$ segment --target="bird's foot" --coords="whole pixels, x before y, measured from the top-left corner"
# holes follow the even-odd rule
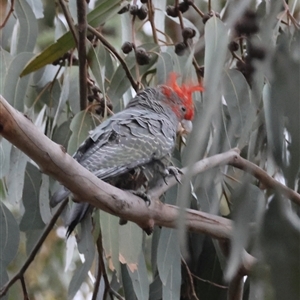
[[[147,205],[148,206],[150,206],[151,202],[151,198],[144,192],[142,191],[138,191],[130,190],[131,193],[143,199]]]
[[[181,184],[181,179],[180,181],[179,175],[182,175],[183,173],[179,168],[172,166],[170,166],[165,169],[165,173],[164,180],[167,185],[166,177],[169,176],[174,176],[177,182]]]

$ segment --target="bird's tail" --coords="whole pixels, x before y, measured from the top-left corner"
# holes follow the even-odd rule
[[[78,224],[83,220],[89,210],[90,211],[92,208],[92,206],[87,203],[73,203],[67,222],[66,221],[67,231],[66,236],[69,237],[72,232],[77,225]]]
[[[62,185],[53,195],[50,200],[50,205],[52,208],[56,206],[70,195],[70,191],[64,187]]]
[[[73,203],[72,206],[69,216],[66,223],[67,228],[67,232],[66,236],[69,237],[69,236],[77,225],[81,222],[87,213],[91,208],[91,206],[87,203]],[[67,189],[65,187],[61,186],[53,195],[50,200],[50,205],[51,207],[55,207],[57,205],[69,196],[71,192]]]

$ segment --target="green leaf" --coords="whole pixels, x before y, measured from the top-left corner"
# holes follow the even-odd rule
[[[12,144],[5,139],[2,139],[0,142],[0,178],[3,178],[9,172],[10,164],[10,154],[12,146]]]
[[[89,65],[91,69],[98,86],[103,94],[104,98],[105,96],[104,75],[105,67],[105,62],[106,64],[105,57],[106,57],[105,52],[103,45],[99,44],[96,48],[92,47],[91,46],[89,50],[88,57]]]
[[[65,107],[66,102],[69,98],[70,82],[70,73],[72,68],[65,68],[64,73],[64,78],[63,83],[61,88],[61,92],[59,96],[59,100],[55,113],[52,124],[52,130],[53,130],[56,125],[61,114],[61,113]],[[52,131],[51,133],[52,136]]]
[[[35,246],[37,242],[40,238],[43,232],[43,230],[39,229],[32,230],[30,229],[28,230],[27,230],[25,234],[26,236],[26,254],[29,255]]]
[[[33,52],[35,46],[38,33],[38,27],[37,20],[30,6],[26,1],[22,0],[17,0],[14,7],[17,17],[19,21],[19,31],[17,41],[16,53],[27,52]]]
[[[205,27],[205,58],[204,63],[205,71],[204,84],[206,91],[205,93],[209,96],[219,85],[221,74],[224,64],[227,51],[228,35],[228,30],[222,21],[216,17],[212,17],[206,22]]]
[[[251,184],[245,183],[242,187],[238,188],[232,195],[233,209],[233,216],[234,224],[232,237],[231,244],[231,249],[230,256],[228,261],[227,268],[225,276],[226,280],[230,281],[235,275],[242,261],[244,249],[248,246],[250,235],[250,230],[249,223],[251,222],[259,224],[261,214],[264,209],[265,197],[262,191],[258,187]]]
[[[132,272],[137,269],[139,256],[142,249],[143,232],[140,227],[138,227],[135,223],[129,222],[123,226],[119,226],[119,259],[122,264],[126,264],[131,271]]]
[[[88,273],[92,266],[94,260],[95,252],[95,246],[91,232],[92,226],[91,218],[85,218],[81,223],[81,237],[78,244],[78,249],[80,253],[84,254],[84,261],[75,271],[70,283],[68,291],[68,299],[73,299],[75,295],[81,286],[83,282],[86,278]]]
[[[176,257],[170,267],[166,281],[164,285],[163,283],[162,295],[163,295],[162,299],[165,300],[171,299],[173,300],[180,299],[181,279],[181,261],[180,252],[178,251]]]
[[[173,67],[174,63],[173,64],[172,56],[167,52],[163,52],[159,54],[157,64],[157,70],[156,74],[157,78],[157,84],[165,84],[168,78],[169,73],[173,71]]]
[[[61,37],[53,44],[49,46],[42,52],[35,56],[26,66],[22,71],[21,76],[24,76],[41,68],[48,64],[49,64],[58,59],[71,49],[75,47],[75,43],[72,35],[70,31],[69,31]],[[96,27],[104,23],[112,17],[123,7],[122,0],[106,0],[101,2],[98,6],[87,15],[87,20],[90,26]]]
[[[44,17],[44,13],[43,4],[41,0],[26,0],[31,7],[36,19],[40,19]]]
[[[131,272],[128,266],[127,264],[127,266],[129,275],[131,278],[134,290],[138,300],[148,300],[149,298],[149,286],[147,270],[145,260],[143,253],[144,252],[140,252],[137,269],[133,272]]]
[[[68,145],[68,153],[71,154],[75,153],[75,152],[80,145],[89,135],[89,131],[91,131],[95,126],[94,122],[90,113],[85,111],[82,111],[75,115],[75,116],[72,120],[70,125],[70,129],[72,132],[72,134],[69,140]]]
[[[126,300],[137,300],[133,287],[133,285],[130,275],[129,277],[129,272],[127,269],[126,265],[122,264],[121,266],[122,282],[124,290],[124,295]]]
[[[236,147],[239,144],[243,147],[248,140],[252,125],[256,116],[256,111],[254,107],[251,103],[250,93],[250,89],[248,84],[245,78],[239,71],[235,70],[227,70],[224,74],[222,79],[223,95],[225,99],[229,113],[230,117],[229,138],[231,143],[230,148]]]
[[[26,166],[28,159],[28,157],[16,147],[12,147],[10,155],[10,166],[9,173],[7,179],[7,185],[8,201],[13,205],[19,205],[19,201],[21,200],[23,190],[24,182],[24,175]]]
[[[300,296],[300,284],[299,286],[300,270],[299,256],[300,250],[300,223],[299,219],[291,210],[286,200],[281,199],[280,195],[275,195],[271,200],[262,225],[262,229],[260,239],[260,243],[264,259],[270,267],[271,282],[275,291],[275,299],[279,300],[283,299],[298,300]]]
[[[115,269],[117,278],[120,278],[120,272],[121,274],[119,259],[119,222],[119,218],[100,210],[100,220],[103,245],[105,256],[107,260],[107,264],[110,270],[114,271]]]
[[[30,75],[22,78],[19,77],[22,70],[26,63],[33,57],[33,53],[20,53],[12,60],[7,71],[4,86],[3,96],[13,107],[22,112],[24,109],[24,104],[27,88],[29,83]]]
[[[20,239],[19,227],[14,217],[4,204],[5,203],[0,203],[0,260],[0,264],[1,270],[6,268],[16,255],[18,250]]]
[[[75,67],[70,68],[69,81],[69,89],[68,102],[74,115],[75,114],[76,114],[81,111],[80,110],[79,88],[79,71],[78,67],[77,67],[73,66]]]
[[[149,299],[154,300],[161,300],[162,298],[162,283],[159,276],[156,276],[154,280],[150,285],[149,290],[150,288],[149,295]]]
[[[71,120],[66,120],[68,121],[63,122],[60,126],[55,128],[54,133],[52,137],[52,140],[56,143],[60,144],[61,145],[66,149],[67,149],[69,139],[70,139],[72,133],[70,129]]]
[[[4,94],[5,80],[9,66],[13,58],[14,57],[10,55],[10,53],[1,48],[0,49],[0,60],[1,64],[0,73],[0,94]]]
[[[2,287],[9,281],[9,277],[7,272],[5,268],[1,266],[0,269],[0,286]],[[7,294],[2,297],[1,296],[1,300],[8,300],[9,298],[8,299],[9,295],[9,291]]]
[[[25,210],[25,212],[20,222],[20,230],[25,231],[43,229],[45,225],[41,217],[39,203],[39,195],[41,180],[41,172],[33,165],[28,162],[26,167],[24,184],[23,193],[22,199]]]
[[[48,175],[42,174],[40,190],[39,191],[39,204],[41,217],[44,223],[47,224],[49,223],[52,217],[52,215],[49,203],[49,177]]]
[[[159,242],[157,252],[157,263],[159,275],[164,286],[166,286],[169,281],[172,280],[172,275],[177,276],[176,272],[181,270],[172,269],[172,265],[177,266],[179,261],[180,266],[180,253],[178,231],[174,229],[162,228]]]

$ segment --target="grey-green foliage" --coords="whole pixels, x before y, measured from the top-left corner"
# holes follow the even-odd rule
[[[89,278],[97,276],[99,255],[95,248],[100,229],[102,233],[103,257],[111,286],[128,299],[190,299],[191,293],[188,273],[181,260],[185,260],[191,274],[221,285],[227,285],[223,278],[232,279],[239,267],[244,249],[259,259],[247,282],[243,299],[299,299],[300,243],[299,209],[278,193],[262,187],[254,177],[242,171],[227,166],[205,172],[185,181],[181,189],[173,188],[166,195],[166,202],[232,218],[235,222],[231,239],[232,250],[227,261],[221,252],[218,243],[207,236],[194,233],[182,234],[184,217],[180,217],[179,229],[156,228],[149,238],[137,225],[130,223],[120,228],[117,217],[102,212],[94,214],[94,223],[87,219],[79,230],[78,251],[70,241],[68,250],[62,239],[52,233],[36,260],[39,266],[27,271],[36,281],[36,285],[28,284],[28,289],[33,298],[43,291],[45,298],[73,298],[75,294],[87,296],[86,283],[92,286]],[[171,70],[179,74],[178,82],[197,79],[193,60],[204,67],[204,94],[194,94],[196,112],[193,131],[187,139],[185,147],[176,153],[174,160],[183,165],[190,165],[202,158],[236,147],[240,149],[243,157],[256,164],[293,189],[299,189],[300,158],[300,57],[299,52],[300,40],[299,19],[299,3],[290,4],[289,11],[296,19],[287,17],[287,11],[281,11],[281,0],[267,2],[262,1],[256,6],[251,1],[229,2],[222,9],[221,20],[214,15],[203,25],[197,14],[190,9],[184,14],[183,23],[196,29],[196,35],[190,48],[183,56],[177,56],[171,43],[174,31],[179,30],[179,39],[173,42],[181,42],[178,18],[167,18],[161,13],[157,25],[166,31],[168,46],[159,46],[143,33],[139,26],[135,28],[138,46],[145,48],[151,55],[150,64],[138,67],[133,51],[123,58],[134,78],[139,74],[142,84],[152,86],[165,83]],[[107,110],[102,118],[94,109],[79,111],[78,67],[75,62],[71,67],[65,61],[61,67],[50,64],[75,46],[72,34],[63,28],[61,19],[56,19],[57,28],[44,29],[55,19],[53,2],[15,0],[15,11],[2,30],[0,81],[0,91],[12,106],[29,116],[51,139],[65,147],[71,155],[91,130],[107,117]],[[33,162],[2,138],[0,144],[0,196],[2,201],[0,207],[0,280],[1,286],[20,267],[40,236],[52,213],[47,202],[56,187],[54,181],[41,174]],[[131,85],[122,66],[101,43],[93,45],[88,41],[87,46],[89,75],[101,91],[103,97],[112,103],[116,112],[123,108],[131,93]],[[247,39],[265,50],[265,59],[252,61],[255,68],[251,81],[241,73],[227,47],[234,35],[234,25],[249,4],[257,12],[260,31]],[[88,19],[91,26],[106,24],[103,28],[116,27],[117,36],[104,36],[120,51],[119,27],[131,29],[131,18],[122,18],[116,13],[127,3],[120,0],[101,0],[89,11]],[[194,288],[199,299],[226,299],[226,290],[194,278]],[[39,39],[50,29],[57,40],[48,41],[47,47],[39,45]],[[11,290],[11,300],[23,291],[14,286]],[[206,12],[207,6],[204,1],[195,1],[195,5]],[[63,272],[65,251],[68,255],[75,253],[73,259],[66,257],[67,273]],[[75,2],[70,2],[72,15],[76,11]],[[235,53],[242,57],[247,52],[245,48]],[[44,12],[43,2],[53,8]],[[102,279],[98,296],[104,292]],[[84,256],[83,262],[78,257],[77,252]],[[217,3],[213,2],[213,10],[217,10]]]

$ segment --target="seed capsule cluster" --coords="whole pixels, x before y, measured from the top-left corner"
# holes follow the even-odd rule
[[[228,45],[229,51],[233,53],[240,50],[242,54],[241,58],[237,60],[236,64],[236,68],[244,75],[248,83],[251,85],[255,68],[254,64],[255,60],[263,60],[266,54],[265,49],[253,41],[253,37],[259,32],[259,25],[256,13],[251,10],[246,10],[241,18],[237,22],[234,27],[234,32],[233,39]],[[235,58],[238,56],[233,54]]]

